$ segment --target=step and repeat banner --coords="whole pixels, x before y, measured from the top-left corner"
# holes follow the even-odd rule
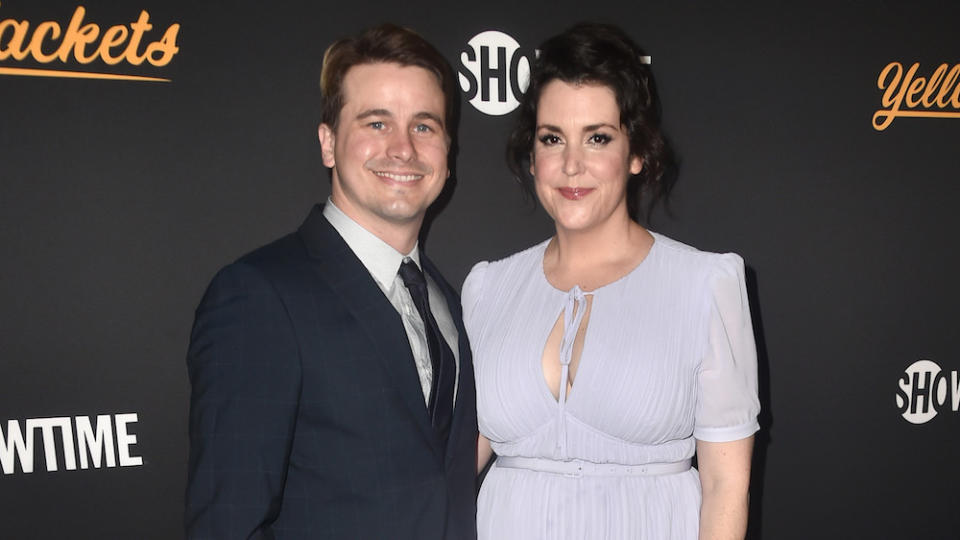
[[[648,51],[661,93],[666,132],[680,159],[679,179],[669,211],[655,211],[651,228],[704,250],[739,252],[745,259],[760,356],[762,422],[753,467],[751,538],[960,538],[960,315],[960,172],[960,4],[953,2],[795,2],[681,5],[657,1],[573,2],[248,2],[0,0],[0,538],[181,538],[186,469],[189,386],[184,358],[195,307],[217,268],[294,228],[330,191],[317,137],[321,54],[333,39],[383,21],[414,27],[439,48],[456,69],[462,93],[457,160],[449,191],[429,225],[424,248],[457,286],[475,261],[503,257],[551,235],[547,216],[523,197],[503,162],[505,142],[538,42],[582,19],[618,23]]]

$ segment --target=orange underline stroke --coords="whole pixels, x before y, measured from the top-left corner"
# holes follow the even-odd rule
[[[933,118],[960,118],[960,112],[948,112],[926,111],[921,111],[899,110],[895,112],[880,110],[881,116],[908,117]]]
[[[14,68],[0,67],[0,75],[11,75],[62,78],[95,79],[132,81],[163,82],[171,82],[171,79],[138,76],[101,73],[50,70],[21,68]]]

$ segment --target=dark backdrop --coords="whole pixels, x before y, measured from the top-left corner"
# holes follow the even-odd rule
[[[2,54],[16,38],[14,24],[0,25],[0,429],[8,461],[0,475],[0,529],[4,538],[179,538],[186,469],[188,386],[184,357],[194,307],[218,267],[294,228],[329,189],[316,138],[321,53],[334,38],[383,20],[413,26],[439,47],[464,75],[461,53],[475,35],[492,29],[512,37],[528,55],[539,41],[580,19],[618,22],[651,53],[663,103],[666,129],[682,161],[671,214],[657,211],[651,228],[705,250],[739,252],[746,260],[761,359],[762,425],[755,460],[751,528],[755,538],[955,538],[960,537],[957,388],[960,354],[957,270],[959,118],[897,118],[883,131],[873,128],[873,114],[882,107],[878,76],[889,63],[920,64],[916,76],[929,77],[940,64],[960,64],[957,33],[960,5],[954,2],[777,2],[695,5],[666,2],[358,2],[248,2],[222,3],[144,0],[120,3],[90,0],[83,24],[130,25],[145,9],[153,26],[142,43],[157,41],[176,22],[178,52],[167,65],[56,61]],[[547,217],[524,200],[502,161],[503,145],[512,117],[486,115],[463,98],[454,190],[430,228],[425,248],[456,285],[477,260],[501,257],[551,235]],[[59,456],[56,472],[45,461],[44,419],[136,413],[125,448],[143,464],[68,470],[61,430],[47,429]],[[65,29],[78,3],[2,0],[0,21],[57,22]],[[13,75],[12,68],[106,73],[165,78],[169,83]],[[10,437],[13,424],[21,431],[33,426],[33,472],[24,472]],[[913,108],[958,114],[947,93],[946,107],[919,105]],[[921,358],[933,362],[906,373]]]

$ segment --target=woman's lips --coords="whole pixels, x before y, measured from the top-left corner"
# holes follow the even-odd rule
[[[566,187],[558,188],[558,190],[563,197],[569,200],[579,200],[594,191],[594,188]]]

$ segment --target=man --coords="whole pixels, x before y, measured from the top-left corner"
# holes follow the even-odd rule
[[[321,83],[323,110],[319,136],[324,164],[331,169],[331,198],[324,207],[316,206],[298,231],[239,259],[216,275],[198,309],[187,359],[192,387],[190,419],[191,446],[185,525],[190,538],[462,539],[475,537],[475,453],[477,433],[473,368],[456,294],[418,248],[417,239],[426,209],[437,198],[449,174],[447,160],[451,144],[450,121],[456,95],[451,70],[440,54],[413,31],[385,24],[331,45],[325,54]]]

